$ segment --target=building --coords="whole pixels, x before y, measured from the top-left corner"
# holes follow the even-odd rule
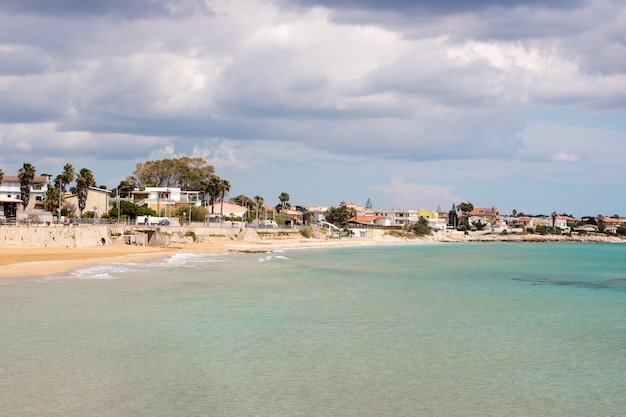
[[[351,227],[387,227],[391,226],[390,219],[385,216],[369,215],[364,215],[360,216],[358,215],[353,217],[348,220],[348,226]]]
[[[212,205],[207,206],[207,215],[215,217],[220,215],[220,213],[225,217],[231,217],[229,218],[238,217],[244,219],[248,211],[247,207],[241,206],[233,203],[225,202],[222,204],[221,202],[217,202]]]
[[[318,223],[322,221],[325,221],[325,215],[328,210],[328,208],[324,206],[310,206],[308,210],[308,212],[310,215],[311,222],[316,223]]]
[[[0,195],[0,224],[3,224],[7,219],[16,218],[18,211],[18,207],[22,204],[21,200],[14,198]]]
[[[95,212],[95,217],[100,218],[103,214],[108,213],[110,206],[110,197],[111,191],[94,187],[89,187],[85,204],[84,212]],[[78,195],[72,195],[65,198],[64,207],[69,205],[75,209],[74,215],[77,216],[81,214],[79,212]]]
[[[417,222],[419,218],[416,211],[391,209],[389,210],[383,209],[378,209],[374,211],[373,215],[379,217],[384,217],[388,219],[390,225],[397,226],[408,226]]]
[[[494,226],[496,223],[496,221],[500,215],[499,211],[495,206],[490,208],[474,208],[468,215],[469,224],[471,225],[477,222],[481,223],[487,226]]]
[[[140,207],[147,207],[153,209],[160,215],[171,217],[177,207],[184,206],[202,206],[202,201],[200,198],[203,193],[199,191],[184,191],[177,187],[145,187],[144,189],[131,191],[130,196],[134,203]]]
[[[30,196],[28,206],[24,207],[25,210],[33,209],[40,210],[45,210],[45,204],[44,204],[50,180],[50,177],[44,175],[42,176],[35,176],[30,188]],[[12,198],[21,200],[21,195],[19,177],[17,176],[13,176],[5,175],[0,184],[0,197]]]

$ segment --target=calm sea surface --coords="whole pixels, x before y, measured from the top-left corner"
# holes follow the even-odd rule
[[[99,265],[49,279],[0,286],[0,416],[20,417],[161,416],[401,416],[626,416],[626,245],[568,243],[476,243],[468,244],[425,244],[323,249],[251,254],[181,255],[153,263]]]

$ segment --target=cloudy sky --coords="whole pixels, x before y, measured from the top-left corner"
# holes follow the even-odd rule
[[[369,197],[375,207],[449,209],[452,204],[470,200],[476,207],[498,206],[502,212],[551,213],[626,215],[626,3],[620,0],[386,0],[0,0],[0,169],[13,176],[25,161],[35,165],[38,173],[58,174],[65,163],[92,169],[98,184],[113,188],[133,171],[136,162],[183,156],[201,156],[232,184],[231,195],[261,195],[269,204],[277,204],[280,192],[289,192],[291,204],[337,206],[342,201],[364,205]]]

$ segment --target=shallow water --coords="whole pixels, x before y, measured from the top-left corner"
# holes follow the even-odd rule
[[[255,254],[180,255],[155,263],[100,265],[50,279],[0,286],[0,415],[15,416],[514,416],[621,416],[626,412],[626,245],[567,243],[474,243],[470,244],[427,244],[323,249]]]

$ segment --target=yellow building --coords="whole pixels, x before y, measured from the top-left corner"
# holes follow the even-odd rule
[[[417,215],[418,219],[422,217],[426,218],[424,219],[429,219],[437,221],[438,219],[438,212],[428,210],[421,208],[417,211]]]

